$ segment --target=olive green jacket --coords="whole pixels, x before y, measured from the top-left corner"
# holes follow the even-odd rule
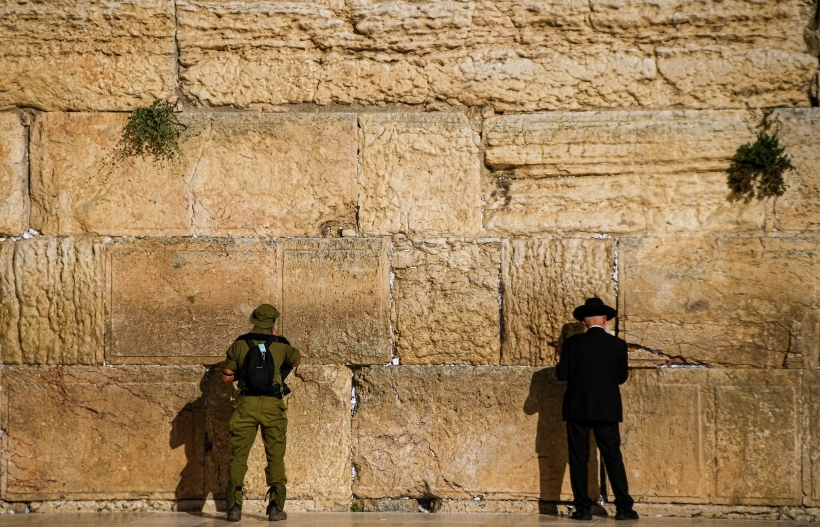
[[[294,365],[300,359],[300,354],[297,349],[287,344],[274,342],[270,346],[269,350],[274,361],[274,373],[273,384],[283,385],[279,369],[284,365]],[[249,350],[248,346],[244,340],[240,340],[233,343],[228,349],[226,353],[226,360],[222,362],[222,367],[236,372],[241,369],[247,354]],[[259,338],[253,337],[254,343],[264,343],[271,334],[269,329],[255,327],[248,333],[258,334]],[[236,375],[239,379],[239,390],[244,389],[244,384],[240,375]],[[237,373],[241,374],[241,370]]]

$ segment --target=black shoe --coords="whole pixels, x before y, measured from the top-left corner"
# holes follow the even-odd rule
[[[287,513],[284,511],[279,509],[276,503],[271,502],[267,508],[268,521],[281,521],[287,519]]]
[[[633,510],[622,510],[620,509],[616,511],[615,520],[637,520],[639,517],[638,513]]]
[[[227,521],[235,522],[241,520],[241,510],[242,510],[240,505],[235,505],[230,508],[227,514]]]
[[[571,514],[571,519],[575,520],[586,521],[592,521],[592,516],[590,510],[577,510]]]

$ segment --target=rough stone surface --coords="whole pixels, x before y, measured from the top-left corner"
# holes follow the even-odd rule
[[[189,187],[189,177],[175,172],[168,163],[162,168],[142,159],[115,160],[114,150],[128,116],[121,113],[45,113],[39,115],[31,130],[31,226],[44,234],[61,235],[97,234],[102,235],[166,235],[175,236],[192,234],[191,193]]]
[[[508,365],[521,365],[540,366],[557,364],[563,339],[584,329],[572,316],[572,311],[589,297],[597,296],[611,306],[615,305],[615,282],[613,275],[615,264],[615,244],[612,239],[505,239],[502,244],[502,275],[504,330],[502,349],[502,363]]]
[[[192,158],[199,156],[192,168],[194,231],[200,235],[261,236],[338,235],[343,228],[356,227],[357,117],[348,114],[292,115],[212,115],[192,121],[192,126],[201,126],[203,138],[197,144],[185,145]]]
[[[820,149],[816,147],[820,134],[820,108],[811,109],[777,109],[770,117],[773,131],[777,132],[780,143],[791,157],[795,170],[785,173],[784,177],[787,187],[785,194],[774,201],[773,225],[779,231],[789,231],[800,232],[820,230],[820,154]]]
[[[50,113],[39,116],[32,133],[32,226],[45,233],[129,235],[192,235],[270,236],[337,235],[339,230],[356,224],[356,120],[350,115],[304,115],[185,114],[179,118],[187,127],[179,139],[183,157],[178,163],[157,164],[147,159],[114,159],[113,152],[127,118],[124,114]]]
[[[698,238],[622,240],[619,247],[620,317],[628,343],[689,363],[715,365],[738,365],[768,368],[818,366],[818,334],[816,285],[818,244],[815,238]]]
[[[383,366],[361,369],[354,378],[359,405],[353,421],[353,463],[358,472],[353,485],[354,495],[361,498],[399,497],[503,500],[508,499],[540,499],[553,501],[570,499],[565,430],[560,411],[565,384],[557,381],[551,369],[537,371],[532,368],[476,366]],[[598,466],[594,456],[590,464],[591,486],[595,485]],[[592,495],[598,495],[598,488],[591,488]]]
[[[624,422],[621,428],[622,448],[631,495],[640,502],[669,502],[708,503],[714,471],[714,457],[710,431],[707,418],[712,412],[706,369],[656,369],[652,370],[632,370],[628,381],[621,388],[624,405]]]
[[[20,115],[15,112],[1,112],[0,117],[0,236],[5,235],[18,236],[28,229],[29,215],[28,180],[28,131],[22,124]]]
[[[351,493],[351,430],[350,426],[352,375],[351,370],[344,366],[316,366],[302,365],[287,381],[293,392],[286,400],[288,405],[288,424],[286,464],[288,479],[288,498],[296,500],[313,500],[315,510],[334,510],[334,502],[349,500]],[[206,457],[206,496],[224,500],[230,458],[228,447],[228,423],[232,410],[233,387],[223,386],[216,371],[212,371],[208,386],[208,402],[206,428],[211,448]],[[267,490],[264,472],[266,464],[261,437],[257,437],[249,459],[249,468],[244,485],[245,496],[249,499],[263,499]],[[289,504],[286,510],[295,510]]]
[[[381,235],[399,233],[415,233],[419,235],[462,235],[477,234],[481,224],[481,199],[479,139],[463,115],[450,113],[364,114],[360,116],[363,138],[362,165],[359,177],[359,220],[362,231],[367,234]]]
[[[817,56],[802,37],[814,14],[813,4],[797,0],[782,2],[767,0],[753,10],[744,2],[730,1],[716,6],[675,1],[659,5],[637,0],[615,3],[598,0],[552,3],[438,1],[421,4],[406,1],[345,3],[340,1],[277,3],[250,0],[228,3],[187,0],[178,4],[181,83],[184,91],[201,105],[238,105],[298,103],[302,102],[360,104],[447,102],[472,106],[487,103],[506,110],[573,109],[607,107],[763,107],[809,105],[808,87],[817,68]]]
[[[725,170],[737,147],[754,138],[753,120],[747,112],[737,110],[720,111],[598,112],[562,113],[505,116],[490,119],[485,128],[487,139],[486,163],[494,170],[495,181],[484,215],[484,225],[489,231],[509,235],[548,233],[590,233],[671,234],[685,232],[760,231],[764,228],[765,204],[757,201],[748,204],[728,201]]]
[[[202,367],[7,367],[3,376],[4,451],[3,460],[3,498],[17,500],[84,499],[185,498],[198,497],[202,494],[204,443],[200,424],[204,409],[199,388],[204,372]]]
[[[4,364],[99,364],[103,361],[104,326],[104,241],[93,238],[37,238],[39,239],[0,242],[0,350],[0,357]]]
[[[155,98],[167,98],[173,94],[176,78],[174,33],[175,27],[174,2],[170,0],[150,0],[137,2],[85,0],[36,2],[3,2],[3,15],[0,19],[0,47],[4,52],[0,59],[0,109],[16,106],[33,107],[44,110],[130,110],[151,104]]]
[[[276,287],[276,249],[273,240],[200,238],[196,240],[148,239],[112,243],[109,247],[107,261],[107,327],[106,360],[110,363],[137,363],[156,364],[179,363],[213,363],[224,359],[226,350],[236,337],[250,329],[248,316],[259,304],[274,302]]]
[[[280,283],[278,289],[278,305],[282,315],[279,322],[279,329],[302,353],[304,362],[312,364],[385,364],[392,358],[389,322],[389,280],[388,243],[382,238],[350,239],[304,239],[290,238],[277,241]]]
[[[402,239],[395,242],[392,251],[392,267],[395,278],[392,288],[392,321],[397,355],[403,364],[498,364],[500,359],[500,326],[499,285],[500,249],[498,241],[489,243],[447,240],[426,240],[418,242]]]
[[[803,478],[804,505],[820,505],[820,418],[815,410],[820,404],[820,371],[805,370],[803,374],[802,407],[802,417],[800,424],[803,431],[803,462],[802,466]],[[820,515],[816,512],[814,522]]]
[[[715,396],[715,456],[716,470],[714,503],[785,505],[799,505],[802,501],[801,452],[801,430],[798,419],[801,372],[797,371],[709,370],[709,382]]]

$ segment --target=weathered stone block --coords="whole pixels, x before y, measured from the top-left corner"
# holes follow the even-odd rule
[[[360,116],[363,136],[362,165],[359,177],[359,219],[362,232],[378,235],[401,233],[413,233],[421,235],[466,235],[478,233],[481,222],[481,214],[479,136],[473,132],[464,116],[460,114],[418,114],[364,114]]]
[[[104,241],[92,238],[40,238],[29,240],[0,242],[0,356],[4,364],[102,364],[104,340]]]
[[[129,110],[148,105],[156,98],[167,98],[173,94],[176,81],[174,27],[175,23],[174,2],[170,0],[152,0],[137,2],[103,2],[92,0],[72,0],[67,2],[4,3],[4,17],[0,21],[0,46],[4,51],[0,61],[0,71],[5,72],[0,81],[0,108],[19,106],[49,110]]]
[[[313,366],[303,365],[287,381],[293,392],[287,397],[288,413],[287,453],[285,460],[288,479],[288,497],[296,500],[307,499],[317,502],[349,499],[351,494],[351,467],[350,463],[351,433],[350,425],[352,378],[351,370],[345,366]],[[206,458],[206,494],[217,499],[224,499],[230,460],[228,445],[228,423],[232,411],[231,396],[233,391],[231,387],[223,386],[216,371],[212,371],[209,382],[206,430],[212,447]],[[251,451],[248,471],[244,485],[245,496],[249,499],[263,499],[268,489],[264,474],[266,463],[261,437],[258,437]]]
[[[817,300],[816,289],[818,240],[793,238],[679,238],[662,239],[622,240],[619,247],[620,315],[628,342],[684,362],[714,365],[742,365],[762,367],[799,366],[817,363],[818,344]]]
[[[151,239],[116,242],[109,246],[107,272],[107,332],[106,360],[111,363],[173,364],[178,363],[214,363],[224,358],[226,350],[236,337],[250,329],[248,317],[259,304],[274,302],[276,283],[276,249],[272,240],[232,239],[206,239],[193,240]]]
[[[392,252],[392,268],[395,277],[392,288],[392,316],[396,351],[404,364],[498,364],[500,357],[499,273],[500,249],[498,242],[473,242],[446,240],[427,240],[417,243],[403,239],[395,242]]]
[[[709,385],[714,390],[715,404],[715,456],[716,470],[714,503],[785,505],[800,505],[803,497],[801,470],[801,430],[798,424],[798,397],[800,393],[801,377],[800,371],[746,370],[708,370]]]
[[[379,238],[355,239],[291,239],[280,239],[277,243],[280,284],[278,291],[278,305],[282,314],[279,324],[280,331],[302,352],[306,364],[385,364],[392,358],[389,322],[389,266],[387,258],[388,246],[386,240]]]
[[[615,261],[615,242],[609,239],[505,239],[502,244],[502,277],[504,329],[502,348],[502,364],[540,366],[557,364],[563,339],[584,329],[572,316],[572,311],[589,297],[597,296],[610,306],[615,306],[615,283],[613,276]]]
[[[812,74],[817,71],[816,55],[803,39],[803,31],[813,18],[812,5],[796,0],[781,2],[767,0],[751,11],[744,2],[723,2],[719,7],[674,1],[659,5],[639,0],[622,2],[494,2],[438,1],[419,4],[405,1],[345,3],[334,0],[281,4],[250,0],[226,4],[189,0],[179,4],[180,81],[186,93],[200,104],[248,106],[259,103],[423,104],[435,101],[471,106],[489,103],[506,110],[576,109],[598,107],[764,107],[809,105],[808,90]]]
[[[770,117],[774,130],[778,135],[781,145],[791,157],[795,170],[783,174],[787,187],[785,194],[774,201],[773,224],[778,231],[791,231],[800,232],[820,230],[820,159],[820,148],[816,148],[820,135],[820,109],[814,109],[777,109]]]
[[[0,235],[18,236],[28,229],[29,215],[28,180],[28,136],[27,129],[22,125],[19,114],[15,112],[1,112],[0,117]]]
[[[807,370],[803,372],[802,411],[801,423],[803,431],[803,487],[805,496],[804,505],[820,505],[820,417],[816,410],[820,405],[820,372]]]
[[[537,371],[533,368],[474,366],[384,366],[361,369],[354,377],[359,404],[353,423],[353,462],[358,472],[353,487],[355,496],[365,498],[395,497],[471,499],[478,496],[488,500],[519,499],[541,499],[551,501],[571,499],[567,461],[566,433],[560,410],[565,384],[557,381],[551,369]],[[592,495],[597,495],[597,462],[592,455],[590,486]]]
[[[192,189],[193,195],[194,229],[197,234],[242,236],[337,235],[343,227],[355,227],[357,196],[357,117],[348,114],[280,115],[213,115],[194,121],[204,127],[206,138],[197,145],[185,146],[201,157],[193,169]]]
[[[264,236],[336,234],[340,228],[355,225],[357,191],[356,184],[356,120],[351,115],[247,115],[226,113],[179,115],[186,128],[179,140],[183,157],[177,162],[158,165],[149,160],[111,157],[127,118],[121,114],[54,114],[42,115],[35,124],[32,142],[32,225],[46,233],[133,235],[203,235]]]
[[[640,111],[636,112],[593,112],[503,116],[489,120],[486,129],[488,145],[486,163],[495,169],[498,176],[484,214],[486,229],[505,234],[570,233],[672,233],[692,231],[761,231],[764,225],[765,205],[757,201],[748,204],[729,202],[724,170],[738,145],[753,139],[753,127],[747,113],[740,111]]]
[[[656,369],[652,370],[631,370],[629,379],[621,388],[624,405],[624,422],[622,426],[623,452],[630,492],[638,501],[667,503],[672,502],[708,503],[714,475],[713,448],[708,418],[712,413],[711,398],[707,384],[707,369]]]
[[[45,113],[39,115],[31,130],[31,226],[45,234],[76,235],[89,234],[112,235],[156,235],[175,236],[192,234],[191,192],[189,186],[190,176],[175,171],[173,165],[157,166],[150,161],[141,159],[115,159],[114,150],[128,117],[121,113]]]
[[[4,450],[3,457],[3,499],[15,501],[62,499],[127,499],[144,498],[175,499],[196,498],[202,495],[204,444],[201,424],[204,407],[199,386],[205,369],[198,367],[7,367],[3,377]]]

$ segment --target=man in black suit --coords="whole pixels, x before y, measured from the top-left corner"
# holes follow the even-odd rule
[[[639,517],[633,509],[634,500],[629,495],[626,473],[620,448],[619,422],[624,420],[619,386],[628,379],[628,364],[627,345],[625,341],[607,333],[606,322],[616,316],[616,311],[598,298],[591,298],[573,311],[573,316],[588,328],[585,333],[568,338],[564,343],[556,373],[558,379],[568,381],[563,401],[563,418],[567,425],[570,474],[575,510],[571,517],[580,520],[592,520],[591,509],[593,502],[588,493],[589,432],[593,429],[598,447],[602,455],[615,499],[616,520],[633,520]]]

